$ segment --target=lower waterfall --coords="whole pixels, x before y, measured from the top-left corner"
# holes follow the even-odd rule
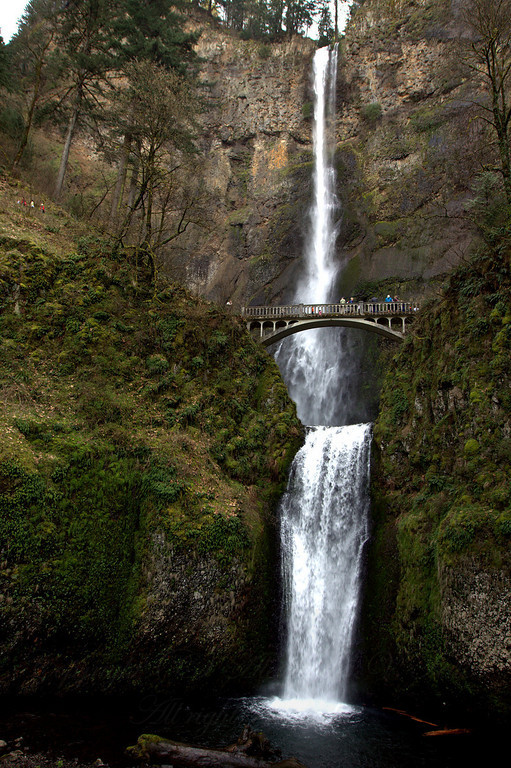
[[[341,427],[317,427],[309,430],[305,444],[295,458],[290,475],[288,489],[281,503],[281,526],[282,564],[287,632],[286,670],[283,699],[314,700],[318,703],[343,701],[346,695],[352,637],[359,590],[362,549],[367,537],[368,487],[371,429],[367,423]]]

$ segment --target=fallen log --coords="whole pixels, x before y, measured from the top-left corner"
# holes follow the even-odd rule
[[[389,707],[383,707],[384,710],[394,712],[422,724],[433,726],[434,730],[430,730],[423,733],[423,736],[452,735],[457,735],[471,733],[470,729],[458,728],[451,728],[453,729],[442,728],[437,724],[419,718],[405,711]]]
[[[435,723],[418,718],[418,717],[406,712],[406,711],[390,707],[383,707],[382,710],[393,712],[399,714],[408,718],[416,722],[417,722],[435,727],[440,727]]]
[[[264,743],[264,750],[267,754],[267,742],[262,735],[245,729],[242,737],[236,744],[224,749],[217,749],[194,746],[159,737],[151,734],[144,734],[139,737],[136,745],[131,747],[126,750],[129,756],[138,760],[160,763],[171,762],[175,768],[307,768],[295,758],[275,761],[259,755],[246,754],[260,743]]]
[[[455,728],[451,729],[439,729],[425,732],[422,736],[458,735],[471,733],[471,729],[459,728]]]

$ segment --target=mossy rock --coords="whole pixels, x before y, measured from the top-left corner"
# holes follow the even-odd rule
[[[265,673],[264,661],[276,635],[270,596],[276,566],[274,508],[284,486],[290,461],[303,440],[303,432],[274,360],[250,338],[241,320],[169,283],[146,287],[138,281],[128,254],[110,253],[108,244],[91,238],[63,256],[12,238],[0,253],[1,295],[13,296],[12,245],[16,245],[15,261],[23,260],[24,281],[19,292],[19,315],[9,300],[0,306],[0,375],[4,404],[0,428],[0,534],[8,575],[1,583],[0,619],[4,628],[0,674],[0,689],[83,693],[165,689],[235,686],[237,676],[251,686]],[[182,612],[194,604],[191,574],[209,574],[201,587],[209,596],[185,622],[168,595],[177,590],[183,597]],[[181,565],[176,576],[157,564],[166,558]],[[157,598],[164,583],[167,598]]]

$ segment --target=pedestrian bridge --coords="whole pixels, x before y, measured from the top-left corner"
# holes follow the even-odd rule
[[[241,314],[245,320],[249,331],[265,348],[293,334],[310,329],[328,326],[337,326],[358,328],[379,334],[395,341],[402,341],[420,307],[417,302],[391,301],[392,302],[352,302],[332,304],[298,304],[282,306],[260,306],[242,307]]]

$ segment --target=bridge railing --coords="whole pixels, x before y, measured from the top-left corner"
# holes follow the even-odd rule
[[[269,319],[274,320],[280,318],[284,319],[352,315],[360,316],[369,315],[414,314],[419,308],[419,303],[411,301],[383,301],[379,302],[355,302],[320,304],[297,304],[281,306],[250,306],[241,308],[241,316],[249,320],[254,319],[260,320]]]

